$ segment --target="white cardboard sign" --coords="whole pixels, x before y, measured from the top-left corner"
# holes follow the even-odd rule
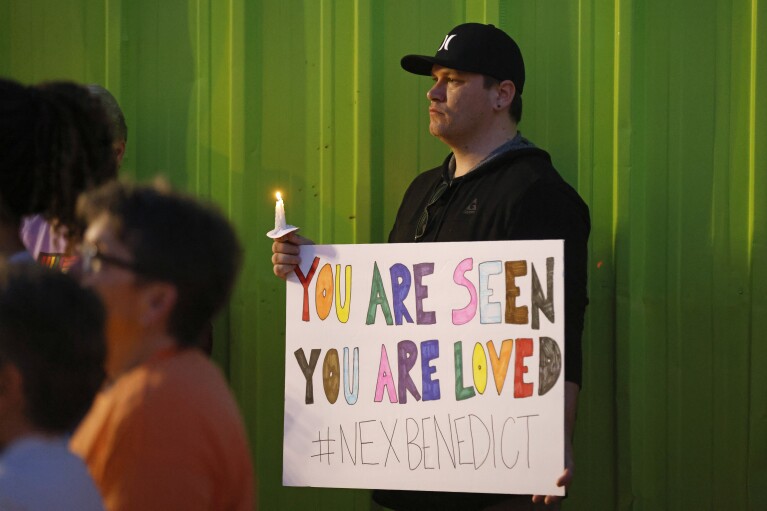
[[[330,245],[302,246],[300,270],[288,277],[286,307],[286,344],[283,485],[332,487],[562,495],[565,491],[554,484],[564,469],[564,263],[562,240],[366,245]]]

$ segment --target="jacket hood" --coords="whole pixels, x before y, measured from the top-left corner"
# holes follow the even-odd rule
[[[551,158],[548,152],[542,149],[535,147],[524,147],[526,148],[513,149],[490,157],[482,161],[473,169],[465,175],[455,178],[450,175],[450,161],[453,157],[453,153],[449,153],[443,162],[442,167],[442,178],[445,182],[457,184],[460,182],[476,179],[481,176],[496,169],[500,165],[506,165],[519,159],[528,158],[543,158],[551,165]]]

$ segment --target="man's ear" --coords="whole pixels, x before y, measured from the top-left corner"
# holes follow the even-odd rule
[[[162,282],[154,282],[143,285],[141,303],[141,325],[146,326],[163,322],[167,322],[176,305],[178,297],[178,292],[176,286],[170,283]]]
[[[113,142],[113,147],[117,164],[117,168],[119,169],[122,163],[126,149],[126,142],[123,140]]]
[[[514,84],[511,80],[504,80],[497,85],[497,94],[496,109],[501,110],[507,108],[509,108],[516,94],[516,88]]]

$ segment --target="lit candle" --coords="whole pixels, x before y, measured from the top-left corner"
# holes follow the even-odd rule
[[[280,192],[276,192],[275,218],[274,229],[268,232],[267,236],[273,239],[277,239],[299,229],[297,227],[287,224],[283,199]]]
[[[280,192],[277,192],[276,195],[277,200],[275,208],[275,231],[279,231],[283,230],[287,227],[285,214],[284,205]]]

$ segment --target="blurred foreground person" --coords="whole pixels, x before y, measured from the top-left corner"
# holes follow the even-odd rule
[[[54,510],[88,511],[103,510],[100,495],[83,462],[68,450],[65,435],[73,429],[86,412],[104,378],[103,364],[105,355],[103,307],[94,293],[83,289],[68,276],[32,265],[8,265],[0,262],[0,451],[0,509],[33,511]]]
[[[21,228],[21,234],[24,245],[34,258],[45,266],[66,270],[73,259],[67,252],[66,233],[60,232],[46,220],[42,214],[24,217]],[[82,105],[87,105],[87,109],[99,111],[99,124],[102,119],[106,119],[111,132],[111,150],[115,165],[115,172],[121,165],[126,148],[128,131],[123,112],[113,95],[108,90],[97,84],[90,84],[77,89],[80,97],[75,103]],[[49,92],[62,94],[62,82],[53,82],[40,86]],[[86,89],[91,96],[86,103],[82,94]],[[104,181],[99,179],[97,183],[83,183],[89,187]],[[103,131],[103,126],[99,125],[93,132]],[[115,174],[104,176],[110,180]],[[87,123],[82,126],[87,129]],[[84,190],[76,190],[77,193]]]
[[[15,262],[34,259],[22,242],[20,231],[22,216],[39,215],[53,224],[57,235],[62,238],[68,234],[76,234],[75,209],[77,198],[81,192],[114,178],[116,174],[116,164],[112,146],[112,135],[110,126],[100,102],[84,87],[68,82],[53,82],[35,86],[24,86],[14,81],[0,78],[0,256]]]
[[[87,225],[80,251],[84,284],[95,289],[104,301],[107,312],[107,373],[110,384],[101,392],[71,441],[72,449],[84,458],[110,510],[251,510],[254,506],[254,485],[250,454],[241,415],[221,372],[197,347],[202,329],[227,301],[241,262],[241,247],[230,224],[217,212],[193,200],[156,187],[136,187],[113,182],[83,197],[79,209]]]

